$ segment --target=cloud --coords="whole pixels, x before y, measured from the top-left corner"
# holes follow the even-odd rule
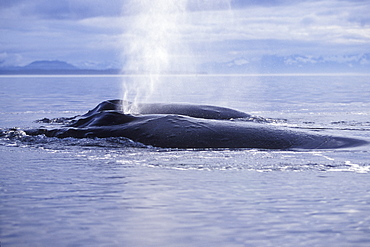
[[[354,54],[367,53],[370,49],[370,5],[369,1],[337,0],[294,1],[290,0],[222,0],[209,1],[191,0],[178,0],[187,4],[188,13],[172,23],[178,30],[167,35],[167,41],[179,47],[172,55],[180,59],[192,55],[198,64],[215,61],[255,61],[253,58],[271,54],[283,55],[301,54],[307,56]],[[133,40],[131,34],[126,31],[133,26],[134,14],[128,10],[127,0],[108,1],[104,0],[62,0],[58,1],[40,0],[1,0],[0,15],[0,51],[2,64],[16,64],[23,65],[34,60],[65,60],[73,64],[85,64],[85,66],[116,66],[127,49],[127,44]],[[152,28],[161,23],[148,21],[144,28]],[[185,54],[185,50],[191,50],[192,54]],[[182,49],[186,44],[189,49]]]
[[[295,2],[297,2],[293,0],[233,0],[235,1],[230,1],[232,2],[232,6],[238,8],[244,8],[252,6],[263,6],[267,7],[283,5],[289,5]]]
[[[120,56],[117,53],[119,38],[122,32],[120,25],[120,12],[122,7],[120,1],[84,1],[80,0],[70,1],[58,1],[54,2],[45,0],[23,1],[20,0],[15,3],[8,3],[0,9],[0,53],[7,54],[3,62],[0,66],[11,65],[25,65],[35,60],[65,60],[72,63],[81,64],[105,64],[106,67],[111,67],[112,63],[116,65]],[[95,59],[96,63],[84,63]]]
[[[290,45],[294,40],[297,44],[304,43],[311,43],[316,45],[317,49],[311,52],[325,52],[326,47],[330,45],[341,45],[348,46],[365,45],[370,43],[370,26],[359,25],[360,20],[356,22],[352,21],[354,15],[360,10],[370,11],[370,5],[366,3],[361,3],[354,4],[344,1],[309,1],[300,3],[280,5],[273,7],[257,6],[235,10],[233,11],[232,15],[222,12],[216,12],[206,18],[196,17],[198,13],[194,13],[195,17],[192,19],[197,20],[198,25],[194,24],[193,29],[190,35],[196,37],[204,42],[213,41],[229,43],[232,42],[237,45],[234,48],[239,49],[236,41],[245,40],[259,40],[264,41],[268,40],[283,41]],[[275,42],[279,46],[282,42]]]
[[[99,16],[117,16],[121,15],[123,2],[120,0],[111,1],[99,0],[90,1],[86,0],[60,0],[56,1],[42,0],[34,0],[30,1],[26,0],[2,0],[2,6],[1,8],[2,12],[9,11],[9,9],[17,12],[22,16],[32,16],[45,19],[81,19]]]
[[[23,0],[2,0],[1,3],[1,8],[3,8],[3,9],[18,5],[20,4],[18,3],[25,1]]]
[[[0,66],[8,67],[9,66],[15,66],[19,64],[22,60],[22,58],[20,54],[9,54],[5,52],[1,53],[0,54]]]

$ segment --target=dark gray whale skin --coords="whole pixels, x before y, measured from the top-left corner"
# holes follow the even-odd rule
[[[28,135],[38,135],[43,134],[50,137],[67,138],[65,137],[85,138],[125,137],[137,142],[156,147],[171,148],[248,148],[271,149],[327,149],[353,147],[365,144],[366,141],[351,138],[327,136],[314,133],[293,130],[288,128],[277,128],[265,124],[236,120],[234,118],[244,118],[251,115],[226,108],[209,106],[157,104],[142,105],[142,112],[137,116],[125,114],[119,108],[122,102],[118,100],[104,101],[95,108],[84,115],[78,117],[69,124],[59,129],[43,129],[25,130]]]
[[[138,103],[140,104],[134,105],[135,113],[140,114],[164,114],[185,115],[190,117],[210,119],[227,119],[244,118],[248,118],[252,116],[248,114],[240,111],[227,108],[207,105],[178,104],[166,104],[160,103],[142,104]],[[123,104],[129,105],[127,106],[132,108],[133,104],[130,102],[125,102],[121,100],[110,100],[104,101],[91,110],[83,116],[86,117],[99,112],[108,111],[117,111],[122,112]]]

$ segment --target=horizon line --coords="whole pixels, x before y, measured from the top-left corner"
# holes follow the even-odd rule
[[[231,74],[225,73],[220,74],[214,73],[210,74],[206,73],[187,73],[185,74],[0,74],[0,77],[16,77],[20,78],[25,77],[46,77],[44,78],[53,77],[97,77],[149,77],[153,76],[168,77],[212,77],[255,77],[259,76],[263,77],[274,76],[370,76],[370,73],[265,73],[235,74],[229,73]]]

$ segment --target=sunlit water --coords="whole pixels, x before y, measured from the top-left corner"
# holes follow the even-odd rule
[[[370,160],[369,145],[350,149],[291,151],[245,149],[229,150],[182,150],[151,148],[119,138],[89,139],[29,137],[15,131],[15,137],[0,139],[1,188],[0,221],[1,246],[370,246]],[[200,76],[164,77],[165,87],[151,97],[152,102],[183,102],[231,107],[258,116],[275,119],[269,124],[321,132],[327,134],[370,140],[370,77],[363,76]],[[0,77],[0,129],[8,129],[14,127],[25,128],[41,126],[35,120],[43,118],[68,117],[84,113],[102,101],[121,97],[121,77]]]

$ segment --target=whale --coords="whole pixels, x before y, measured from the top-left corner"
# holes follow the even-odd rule
[[[65,138],[69,137],[80,138],[93,138],[124,137],[136,142],[149,146],[164,148],[246,148],[269,149],[331,149],[355,147],[366,144],[367,141],[354,138],[325,135],[311,131],[298,130],[286,127],[279,127],[247,120],[252,116],[243,112],[223,107],[204,105],[180,104],[163,104],[159,103],[145,104],[134,104],[117,100],[109,100],[101,103],[84,115],[72,117],[61,128],[43,128],[24,130],[29,135],[43,135],[51,137]],[[135,114],[127,114],[123,112],[123,104],[128,104],[136,109]]]
[[[228,108],[216,106],[206,105],[180,104],[152,103],[134,103],[122,100],[117,99],[111,100],[104,101],[100,103],[94,108],[83,115],[84,118],[93,114],[105,111],[116,111],[123,112],[123,109],[126,108],[131,112],[136,115],[141,114],[166,114],[183,115],[196,118],[215,119],[221,120],[222,119],[249,118],[251,117],[251,115],[243,112]]]

